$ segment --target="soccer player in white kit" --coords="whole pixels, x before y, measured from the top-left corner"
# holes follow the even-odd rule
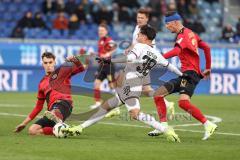
[[[141,27],[137,40],[139,43],[135,44],[132,50],[126,55],[112,59],[97,58],[102,63],[126,63],[126,66],[121,74],[117,80],[117,85],[116,89],[117,95],[111,98],[106,101],[100,106],[97,109],[90,117],[89,119],[84,122],[80,125],[69,128],[63,129],[61,130],[69,135],[77,136],[81,134],[83,129],[84,129],[103,119],[106,114],[113,109],[119,106],[124,104],[129,112],[130,116],[134,119],[144,123],[158,130],[163,133],[167,140],[175,142],[180,142],[178,135],[174,132],[173,128],[166,126],[155,120],[155,118],[148,114],[143,113],[140,109],[140,105],[139,98],[141,94],[144,83],[144,79],[154,67],[158,64],[164,67],[182,77],[182,73],[174,66],[167,61],[152,45],[152,40],[156,37],[156,32],[151,26],[146,25]]]
[[[137,43],[137,36],[140,30],[141,26],[147,25],[149,20],[149,13],[146,9],[142,8],[138,10],[136,20],[137,18],[137,24],[133,33],[133,37],[132,42],[133,45]],[[148,75],[145,79],[147,85],[143,86],[143,93],[148,96],[152,96],[151,94],[153,89],[152,88],[150,84],[151,82],[150,75]],[[174,102],[170,102],[168,101],[164,98],[165,103],[167,108],[167,112],[169,116],[167,116],[171,119],[173,119],[174,113],[175,113],[174,108]],[[148,133],[149,136],[157,136],[161,134],[163,134],[157,130],[154,130]],[[154,48],[157,49],[156,44],[155,38],[152,43],[153,43]],[[158,97],[154,97],[155,102],[157,105],[158,101]]]
[[[138,32],[139,34],[141,26],[147,25],[149,20],[149,13],[146,9],[142,8],[138,10],[136,18],[137,22],[137,24],[133,33],[132,40],[132,44],[126,51],[126,55],[130,51],[137,42]],[[150,75],[149,75],[144,78],[145,84],[144,82],[143,90],[142,92],[147,96],[153,97],[152,96],[153,89],[150,84],[151,82]],[[164,98],[167,109],[168,114],[170,119],[173,119],[174,113],[174,102],[170,102],[165,99]],[[106,117],[112,117],[120,114],[120,110],[118,107],[107,114]],[[157,130],[154,130],[150,132],[147,134],[150,136],[157,136],[161,134],[162,133]],[[152,42],[153,47],[156,49],[155,38]],[[158,103],[158,97],[154,97],[155,103]]]

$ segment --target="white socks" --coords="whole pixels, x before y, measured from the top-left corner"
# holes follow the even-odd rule
[[[82,128],[84,128],[88,127],[104,118],[104,117],[107,113],[107,110],[103,109],[100,105],[100,107],[98,107],[98,111],[95,113],[87,120],[81,124]]]
[[[155,118],[148,114],[147,114],[140,112],[137,118],[138,118],[138,120],[158,130],[162,132],[163,132],[165,131],[167,127],[163,125],[159,122],[155,120]]]

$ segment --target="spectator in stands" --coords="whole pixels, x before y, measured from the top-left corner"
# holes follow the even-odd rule
[[[102,6],[102,7],[98,14],[99,15],[99,19],[98,24],[103,23],[107,23],[109,26],[112,22],[113,14],[111,11],[110,12],[106,6]]]
[[[45,29],[49,31],[50,31],[50,29],[46,24],[42,17],[42,14],[40,12],[36,12],[33,20],[34,28],[38,28]]]
[[[86,15],[84,11],[83,5],[81,3],[81,6],[80,4],[75,12],[78,18],[78,20],[81,21],[79,22],[83,24],[86,23]]]
[[[115,24],[119,23],[119,7],[117,3],[112,3],[112,7],[113,21],[114,25]]]
[[[91,6],[88,0],[82,0],[81,5],[82,3],[83,9],[86,15],[89,15],[90,13]],[[93,3],[96,4],[100,4],[100,1],[98,0],[93,0]]]
[[[76,14],[72,14],[69,20],[69,27],[68,25],[69,31],[69,35],[71,35],[75,34],[75,31],[79,29],[80,25],[80,23],[77,15]]]
[[[90,13],[93,20],[93,22],[98,23],[99,23],[99,17],[98,13],[100,12],[102,6],[100,2],[98,1],[100,0],[93,0],[93,1],[90,6]]]
[[[161,15],[161,9],[160,11],[161,5],[160,0],[152,0],[148,2],[147,6],[151,9],[150,13],[152,14],[150,15],[158,18],[163,15]]]
[[[170,0],[170,1],[167,6],[167,10],[169,11],[173,11],[177,10],[177,6],[176,5],[175,0]]]
[[[33,12],[30,11],[26,12],[26,13],[23,18],[20,19],[17,25],[18,27],[23,28],[33,28],[34,26],[33,20],[32,13]]]
[[[23,29],[19,27],[15,27],[12,32],[11,37],[14,38],[24,38],[24,34]]]
[[[45,0],[42,4],[42,10],[44,14],[48,14],[56,12],[56,2],[53,0]]]
[[[234,31],[233,30],[232,26],[229,24],[228,24],[223,28],[222,33],[222,40],[226,41],[227,42],[233,42]]]
[[[60,12],[59,14],[58,12],[57,19],[56,17],[53,21],[53,28],[59,30],[60,30],[61,34],[63,34],[64,30],[68,29],[68,23],[69,23],[67,18],[65,17],[64,12]]]
[[[240,43],[240,18],[239,16],[238,23],[236,25],[236,32],[234,36],[234,42],[236,43]]]
[[[237,33],[240,33],[240,16],[238,19],[238,23],[236,25],[236,29]]]
[[[56,11],[59,12],[63,12],[65,9],[65,5],[64,0],[57,0],[56,3]]]
[[[75,0],[68,0],[65,5],[65,11],[68,15],[72,15],[77,9],[77,5]]]
[[[219,3],[219,0],[204,0],[211,4],[214,3]]]
[[[140,5],[137,0],[133,0],[129,1],[125,0],[114,0],[113,2],[117,3],[121,9],[121,7],[126,7],[132,9],[133,9],[136,8],[134,9],[140,8]]]
[[[177,9],[178,13],[182,16],[180,17],[186,18],[189,12],[188,11],[188,7],[186,1],[187,0],[179,0],[177,4]]]
[[[194,21],[193,25],[192,23],[192,28],[191,29],[195,32],[200,35],[200,34],[205,32],[205,28],[201,22],[201,19],[196,19],[198,20]]]
[[[120,22],[129,24],[130,22],[131,24],[131,17],[128,11],[128,8],[124,6],[123,6],[121,7],[120,8],[119,13],[119,17],[118,18]]]
[[[199,15],[199,9],[197,4],[197,0],[191,0],[190,3],[189,5],[188,3],[188,8],[189,14],[192,18],[197,19],[197,18]]]
[[[161,27],[159,26],[161,25],[159,20],[158,17],[154,16],[153,15],[150,19],[149,23],[156,31],[160,31]]]

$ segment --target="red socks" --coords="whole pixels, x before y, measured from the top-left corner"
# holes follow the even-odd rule
[[[100,89],[94,89],[94,97],[96,102],[102,101],[101,100]]]
[[[179,106],[190,114],[196,119],[202,123],[205,123],[207,120],[205,116],[203,115],[199,109],[190,103],[190,101],[186,100],[180,100],[179,102]]]
[[[53,128],[51,127],[44,127],[43,130],[43,134],[46,135],[53,135]]]
[[[164,97],[156,96],[158,97],[154,97],[154,100],[157,110],[160,121],[161,122],[166,122],[167,120],[167,116],[166,105],[164,101]]]

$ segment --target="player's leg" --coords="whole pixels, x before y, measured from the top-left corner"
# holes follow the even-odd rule
[[[116,85],[116,81],[114,75],[115,75],[115,71],[114,66],[111,66],[109,71],[109,75],[108,73],[107,77],[109,84],[110,88],[112,89],[112,93],[117,92],[115,91]],[[111,111],[107,113],[105,117],[107,118],[111,118],[111,117],[120,115],[121,111],[120,113],[120,109],[121,108],[117,107],[111,110]]]
[[[150,75],[149,75],[145,77],[144,76],[143,82],[144,86],[143,84],[143,93],[148,96],[153,97],[154,91],[150,84],[151,82]],[[175,111],[174,108],[174,102],[171,102],[167,101],[164,97],[165,105],[166,103],[167,112],[169,116],[170,119],[173,119]],[[155,101],[157,106],[161,105],[162,104],[158,104],[158,97],[155,97],[156,100]]]
[[[61,123],[65,121],[71,114],[72,110],[72,106],[71,103],[65,100],[59,100],[58,102],[54,103],[51,110],[49,111],[45,111],[44,116],[45,116],[49,119],[55,122],[56,123]]]
[[[180,89],[179,91],[180,95],[179,102],[179,107],[186,111],[187,112],[191,115],[197,120],[203,124],[205,129],[205,134],[203,138],[203,140],[205,140],[207,139],[213,134],[217,127],[217,125],[207,120],[207,118],[202,114],[201,110],[194,105],[192,104],[190,100],[192,96],[197,85],[201,78],[200,77],[196,72],[191,71],[187,71],[189,76],[190,76],[190,79],[186,79],[182,78],[180,85]]]
[[[94,104],[89,107],[92,109],[96,108],[101,105],[102,101],[101,103],[101,94],[100,87],[102,82],[103,81],[99,79],[95,79],[94,84],[94,96],[95,104]]]
[[[186,94],[181,94],[179,100],[179,107],[186,111],[187,112],[191,115],[197,120],[203,124],[205,131],[204,138],[203,136],[202,140],[207,140],[214,132],[217,128],[217,125],[208,120],[207,119],[202,113],[201,110],[194,105],[190,102],[190,96]]]
[[[159,115],[160,122],[167,126],[168,125],[167,122],[168,118],[167,117],[167,110],[165,101],[164,97],[167,96],[167,95],[178,91],[179,87],[178,86],[180,82],[181,79],[179,78],[175,78],[177,79],[173,79],[163,85],[156,90],[154,94],[154,99],[155,105],[157,109],[158,117]],[[150,136],[158,136],[162,133],[157,130],[154,130],[150,132],[147,134]]]
[[[157,121],[156,121],[154,117],[148,114],[144,113],[140,111],[140,103],[138,98],[130,98],[125,100],[125,104],[130,115],[133,119],[137,120],[146,124],[160,131],[161,132],[163,132],[167,139],[167,140],[176,142],[180,142],[180,139],[179,139],[177,134],[175,133],[173,129],[167,126],[163,125]]]
[[[50,120],[46,117],[44,115],[44,117],[38,120],[33,124],[29,127],[28,132],[31,135],[53,135],[53,128],[56,123],[55,122]]]
[[[96,123],[105,117],[106,114],[114,108],[117,107],[123,103],[119,100],[119,98],[115,96],[116,97],[110,98],[110,99],[106,101],[98,107],[93,110],[97,110],[96,111],[92,113],[92,115],[85,121],[80,125],[73,127],[65,129],[63,129],[63,132],[67,133],[69,135],[73,136],[80,135],[83,129],[84,129]]]

